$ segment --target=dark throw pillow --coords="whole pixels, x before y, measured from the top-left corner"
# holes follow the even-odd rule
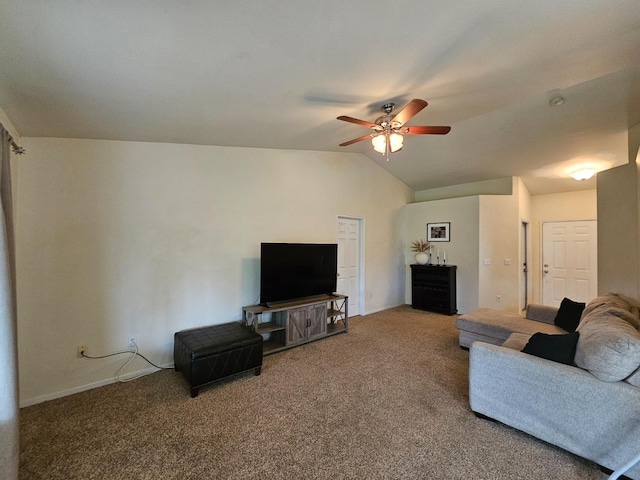
[[[579,335],[578,331],[566,334],[552,334],[536,333],[532,335],[522,352],[526,353],[549,360],[569,365],[573,365]]]
[[[565,297],[562,301],[554,321],[555,325],[569,332],[574,332],[578,326],[581,316],[586,304],[579,302],[575,302]]]

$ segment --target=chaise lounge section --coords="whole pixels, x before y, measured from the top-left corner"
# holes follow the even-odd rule
[[[550,334],[558,334],[567,333],[567,331],[555,325],[554,322],[558,309],[550,306],[532,304],[527,307],[525,317],[517,314],[486,308],[480,308],[459,316],[456,320],[456,326],[459,330],[459,343],[462,348],[468,349],[474,341],[480,341],[496,345],[502,345],[512,333],[518,333],[530,335],[539,332]]]

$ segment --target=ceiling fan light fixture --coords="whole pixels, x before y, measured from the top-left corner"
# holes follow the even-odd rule
[[[580,181],[584,181],[590,179],[596,173],[594,168],[582,168],[580,169],[575,171],[570,174],[575,180]]]
[[[403,146],[403,142],[404,138],[402,135],[396,133],[392,133],[388,135],[389,139],[389,149],[392,154],[400,150]],[[379,153],[384,155],[386,152],[386,148],[387,134],[380,134],[372,137],[372,144],[375,151]]]
[[[404,137],[402,135],[395,133],[393,133],[389,135],[390,150],[392,153],[399,151],[403,146],[403,141]]]
[[[372,138],[372,144],[374,148],[375,151],[381,154],[385,154],[386,152],[386,141],[385,136],[384,134],[380,134],[375,136]]]

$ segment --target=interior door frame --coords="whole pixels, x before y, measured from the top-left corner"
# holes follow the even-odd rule
[[[363,217],[359,217],[348,215],[338,215],[336,219],[336,228],[340,219],[350,220],[358,222],[358,300],[359,312],[355,313],[349,312],[349,316],[356,315],[363,315],[366,310],[365,299],[365,265],[364,261],[365,257],[365,220]],[[337,235],[337,228],[336,230],[336,237]]]
[[[523,220],[521,222],[521,254],[520,262],[521,274],[520,303],[520,307],[522,311],[525,311],[531,299],[532,290],[531,273],[531,264],[532,260],[531,255],[531,227],[530,222]]]

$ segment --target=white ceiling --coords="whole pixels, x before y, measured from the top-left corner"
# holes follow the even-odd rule
[[[234,1],[102,0],[0,0],[0,105],[22,136],[91,138],[363,153],[416,190],[514,175],[521,176],[533,194],[595,188],[594,180],[580,183],[568,178],[568,170],[581,161],[603,168],[628,162],[627,131],[640,122],[640,2],[636,0],[486,0],[482,1],[384,0],[238,0]],[[426,99],[430,105],[410,121],[408,125],[452,125],[452,132],[445,136],[412,136],[405,139],[405,147],[387,162],[366,141],[343,148],[337,144],[368,133],[364,127],[335,120],[341,114],[373,122],[383,102],[394,101],[401,107],[412,98]],[[564,104],[551,108],[548,100],[557,93],[565,98]]]

